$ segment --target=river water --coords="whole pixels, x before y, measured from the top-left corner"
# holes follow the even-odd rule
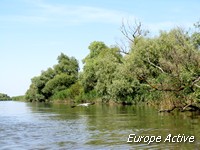
[[[188,112],[158,113],[154,108],[146,107],[124,106],[112,106],[96,104],[88,107],[78,107],[72,108],[68,105],[60,104],[30,103],[10,101],[0,101],[0,150],[21,150],[50,149],[54,150],[58,149],[62,150],[67,149],[87,149],[91,150],[98,149],[175,149],[200,149],[200,114]],[[133,142],[126,143],[130,134],[136,134],[131,136],[136,138],[143,135],[148,141],[148,137],[162,137],[162,141],[154,142],[149,145],[146,141],[138,142],[134,142],[132,137],[128,140]],[[164,141],[169,135],[174,136],[182,136],[179,140],[184,137],[190,137],[194,136],[194,142],[180,142]]]

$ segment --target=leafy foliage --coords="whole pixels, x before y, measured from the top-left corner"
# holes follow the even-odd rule
[[[25,96],[24,95],[20,95],[18,96],[14,96],[13,95],[12,100],[19,101],[26,101],[25,98]]]
[[[79,69],[77,60],[73,57],[70,58],[62,53],[60,54],[62,55],[58,56],[58,64],[53,67],[54,68],[49,68],[45,71],[42,71],[41,75],[36,77],[32,78],[32,82],[29,89],[27,90],[26,95],[26,99],[30,101],[44,101],[50,99],[51,97],[52,96],[58,92],[64,90],[69,87],[78,80],[78,69]]]
[[[95,42],[91,43],[89,47],[90,53],[83,61],[84,65],[83,71],[84,70],[83,74],[81,75],[81,79],[84,89],[84,90],[86,93],[94,89],[97,83],[97,74],[96,76],[97,66],[96,68],[98,61],[97,63],[97,58],[101,52],[102,50],[107,49],[107,46],[102,42],[93,41]]]
[[[132,45],[129,55],[125,56],[123,65],[118,68],[119,69],[118,73],[115,77],[113,84],[110,89],[113,96],[116,100],[129,101],[147,100],[145,101],[154,100],[159,100],[165,95],[169,93],[173,93],[174,97],[178,97],[186,101],[198,99],[195,95],[199,95],[200,90],[198,85],[200,78],[200,52],[194,44],[192,38],[186,33],[182,29],[178,28],[179,29],[174,29],[169,32],[161,32],[159,37],[151,38],[147,38],[141,37],[137,39],[137,44]]]
[[[10,96],[6,95],[8,94],[0,93],[0,100],[10,100],[11,99]]]
[[[112,85],[112,80],[114,77],[115,71],[117,67],[121,62],[122,57],[120,53],[119,54],[119,49],[116,47],[108,48],[104,43],[100,42],[94,42],[89,45],[90,53],[84,60],[85,65],[83,70],[83,74],[81,75],[81,79],[84,89],[85,93],[89,93],[91,91],[96,90],[99,96],[106,100],[109,99],[108,87],[111,83]]]
[[[102,42],[94,41],[89,46],[90,53],[85,58],[83,61],[84,65],[82,72],[78,73],[78,64],[76,59],[62,54],[58,58],[58,63],[54,67],[42,72],[40,76],[32,78],[32,82],[26,94],[26,99],[33,101],[43,101],[46,99],[51,99],[85,101],[92,100],[100,97],[101,99],[106,101],[113,100],[120,103],[129,104],[141,102],[157,102],[161,104],[164,103],[172,105],[176,105],[179,103],[186,105],[190,103],[200,101],[200,32],[200,27],[199,22],[195,25],[195,31],[191,33],[187,32],[180,28],[175,28],[168,32],[162,31],[160,33],[157,37],[146,37],[146,34],[142,36],[141,23],[136,29],[131,40],[125,26],[122,29],[125,36],[130,42],[130,49],[126,52],[115,46],[113,47],[109,47]],[[124,52],[123,55],[119,52]]]

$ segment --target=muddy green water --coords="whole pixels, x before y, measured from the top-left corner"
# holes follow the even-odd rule
[[[122,106],[94,105],[87,107],[79,107],[71,108],[70,106],[62,104],[49,104],[29,103],[9,101],[0,101],[0,150],[21,150],[50,149],[54,150],[59,149],[87,149],[91,150],[102,149],[179,149],[200,149],[200,115],[197,113],[189,113],[191,112],[183,113],[178,112],[170,113],[158,113],[154,108],[146,107]],[[148,138],[147,136],[162,136],[162,141],[149,144],[144,142],[134,142],[126,143],[130,134],[135,134],[136,137],[141,136]],[[175,136],[179,134],[191,137],[191,136],[195,136],[195,141],[190,143],[188,142],[174,142],[164,141],[169,134]]]

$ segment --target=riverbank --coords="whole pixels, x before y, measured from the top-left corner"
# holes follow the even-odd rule
[[[12,99],[11,98],[11,97],[4,93],[0,93],[0,101],[4,101]]]
[[[166,99],[155,101],[146,101],[138,102],[138,101],[133,104],[134,103],[130,103],[122,101],[106,100],[108,101],[103,100],[100,98],[96,98],[92,99],[91,96],[86,100],[86,98],[85,98],[81,100],[63,99],[65,100],[47,100],[43,101],[44,103],[61,104],[66,104],[72,106],[82,103],[87,103],[104,104],[113,106],[122,105],[144,106],[148,106],[152,107],[161,113],[164,112],[169,113],[175,110],[181,111],[182,112],[191,111],[195,111],[200,112],[200,103],[196,102],[187,102],[187,103],[184,101],[179,99],[175,99],[172,97],[166,97]],[[28,100],[26,100],[24,95],[20,95],[22,96],[18,96],[12,97],[12,100],[17,101],[22,101],[26,102]]]
[[[20,95],[18,96],[13,96],[11,99],[15,101],[28,101],[25,99],[25,95]]]

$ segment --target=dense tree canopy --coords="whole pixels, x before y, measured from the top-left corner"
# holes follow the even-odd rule
[[[84,63],[83,73],[81,77],[81,79],[84,89],[86,93],[93,90],[96,90],[99,96],[103,98],[109,98],[108,87],[112,82],[113,77],[114,79],[114,74],[117,67],[121,62],[122,57],[120,53],[119,54],[119,49],[116,47],[108,48],[104,43],[100,42],[94,42],[89,45],[90,53],[83,61]]]
[[[112,86],[114,93],[113,95],[117,98],[117,93],[119,94],[118,98],[122,100],[125,96],[125,100],[132,98],[132,101],[137,100],[158,100],[165,99],[167,95],[173,96],[173,99],[178,98],[183,99],[188,102],[189,99],[198,100],[200,90],[198,83],[200,79],[200,56],[199,49],[196,49],[193,42],[191,37],[182,30],[180,29],[175,29],[168,32],[161,32],[159,36],[154,38],[148,38],[140,37],[135,45],[132,46],[130,54],[124,57],[125,61],[122,68],[118,70],[123,70],[116,77],[115,85]],[[122,95],[118,93],[121,93],[118,87],[122,87]],[[125,89],[123,88],[128,87]]]
[[[90,51],[89,55],[83,60],[84,66],[83,71],[84,69],[83,73],[81,77],[82,79],[82,83],[84,87],[85,92],[88,92],[94,89],[97,83],[97,77],[96,73],[97,69],[97,59],[101,52],[102,51],[109,48],[102,42],[98,42],[94,41],[96,42],[91,43],[89,47],[88,47]]]
[[[183,110],[186,106],[199,103],[200,99],[200,24],[196,23],[193,32],[187,32],[180,28],[175,28],[168,32],[162,30],[159,35],[154,37],[147,37],[146,32],[142,32],[141,24],[128,32],[123,24],[122,32],[129,41],[130,45],[128,51],[124,51],[121,47],[114,46],[110,47],[101,42],[95,41],[90,44],[89,47],[90,52],[83,60],[84,67],[82,72],[78,73],[78,64],[75,58],[70,58],[62,53],[58,58],[58,64],[42,72],[40,76],[32,78],[32,83],[26,94],[26,98],[31,101],[43,101],[50,98],[57,99],[72,99],[87,100],[92,95],[93,99],[97,97],[107,101],[110,100],[126,104],[131,104],[141,102],[155,103],[162,104],[162,108],[166,104],[170,107],[181,107]],[[133,34],[131,38],[129,35],[132,30]]]
[[[66,55],[62,53],[60,54],[62,55],[58,56],[58,64],[53,67],[54,68],[49,68],[45,71],[42,71],[41,75],[39,76],[37,76],[31,79],[32,82],[29,89],[27,90],[26,95],[26,99],[30,101],[43,101],[47,100],[53,96],[55,94],[60,91],[70,87],[71,85],[77,81],[78,77],[78,70],[79,68],[77,60],[73,57],[71,57],[71,58]]]

